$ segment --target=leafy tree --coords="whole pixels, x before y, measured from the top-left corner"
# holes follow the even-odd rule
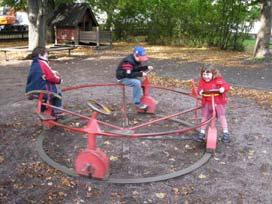
[[[252,0],[162,0],[116,0],[112,1],[106,0],[88,0],[95,6],[97,10],[107,11],[106,12],[110,20],[107,21],[107,26],[113,26],[115,31],[115,36],[120,39],[128,39],[129,35],[140,33],[146,35],[148,42],[158,44],[165,44],[201,46],[216,46],[225,49],[241,49],[242,41],[246,36],[245,34],[251,27],[253,22],[256,18],[256,6],[252,4]]]
[[[8,5],[12,7],[13,9],[18,10],[26,10],[27,1],[25,0],[1,0],[0,3],[1,6]]]
[[[250,29],[257,16],[257,8],[260,2],[271,2],[271,0],[177,0],[86,0],[91,6],[94,11],[98,14],[102,11],[106,13],[107,19],[105,26],[106,29],[113,28],[116,39],[128,40],[131,35],[144,35],[149,43],[158,44],[188,45],[195,46],[215,46],[224,49],[241,49],[243,40],[246,36],[247,31]],[[47,8],[55,8],[59,3],[68,2],[72,2],[72,0],[11,0],[2,0],[3,2],[13,4],[14,7],[27,8],[30,14],[31,25],[30,30],[34,32],[38,36],[46,31],[42,28],[45,24],[45,21],[52,11]],[[34,47],[45,43],[43,33],[38,37],[30,35],[31,38],[30,47]]]
[[[30,22],[29,29],[29,42],[28,46],[30,50],[34,49],[36,47],[44,47],[46,43],[46,30],[47,28],[46,23],[48,18],[52,13],[55,7],[59,5],[61,3],[67,3],[74,2],[71,0],[2,0],[2,5],[8,5],[15,9],[16,10],[24,10],[28,12],[29,24]]]
[[[122,0],[86,0],[91,6],[91,7],[94,11],[94,12],[98,14],[99,12],[103,11],[106,13],[107,17],[106,23],[105,26],[106,29],[110,29],[112,26],[114,13],[118,11],[119,7],[120,6],[124,3],[123,2]]]

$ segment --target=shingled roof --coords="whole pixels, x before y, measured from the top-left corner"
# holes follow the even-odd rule
[[[87,12],[90,13],[92,20],[93,26],[97,26],[99,25],[90,7],[85,3],[72,3],[68,4],[62,4],[55,10],[53,15],[49,20],[49,24],[62,27],[69,26],[76,26],[81,22],[82,22],[84,14]]]

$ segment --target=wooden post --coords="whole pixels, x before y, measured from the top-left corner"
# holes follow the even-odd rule
[[[4,50],[5,56],[5,60],[8,61],[7,52],[8,51]]]
[[[57,37],[58,39],[57,31],[57,27],[55,25],[54,28],[55,40],[54,44],[57,45],[58,44]]]
[[[76,26],[74,32],[74,37],[75,45],[79,45],[79,43],[80,39],[78,38],[80,38],[80,34],[79,31],[80,33],[79,28],[80,27]]]
[[[97,26],[96,39],[96,43],[97,49],[100,45],[100,43],[99,40],[100,42],[99,35],[99,26]]]
[[[110,39],[109,38],[110,42],[110,50],[112,47],[112,27],[110,27],[110,32],[109,37]]]

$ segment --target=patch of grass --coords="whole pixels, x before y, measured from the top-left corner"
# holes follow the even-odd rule
[[[254,49],[256,41],[256,39],[254,38],[249,38],[245,40],[244,40],[243,44],[245,48],[246,51],[252,53]],[[272,49],[272,40],[270,40],[270,49]]]
[[[253,52],[256,40],[257,39],[251,38],[244,40],[243,44],[245,48],[246,51],[252,53]]]

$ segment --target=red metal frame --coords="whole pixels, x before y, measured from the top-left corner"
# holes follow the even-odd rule
[[[137,112],[148,113],[155,113],[157,104],[157,102],[154,98],[150,96],[150,83],[147,76],[146,78],[145,76],[145,78],[142,84],[143,94],[142,98],[141,99],[141,103],[144,104],[145,104],[149,107],[145,110],[137,109]]]
[[[135,133],[136,129],[166,120],[193,111],[198,112],[196,111],[202,107],[197,106],[193,108],[170,115],[134,126],[128,127],[127,106],[125,98],[125,86],[120,84],[87,84],[78,86],[64,88],[62,92],[85,88],[109,86],[121,86],[122,90],[122,109],[121,107],[124,122],[122,127],[98,120],[97,117],[98,113],[94,111],[91,117],[87,116],[54,106],[49,103],[50,100],[43,102],[44,95],[42,92],[39,96],[36,112],[40,114],[42,105],[46,106],[46,111],[42,114],[52,116],[52,110],[57,109],[67,114],[73,115],[88,121],[86,127],[80,128],[73,127],[59,123],[58,121],[51,119],[42,121],[42,124],[50,128],[56,126],[63,128],[70,131],[82,133],[88,135],[88,143],[87,148],[81,151],[77,156],[75,162],[75,169],[78,174],[86,176],[92,176],[93,178],[102,179],[106,177],[109,167],[109,160],[106,154],[101,149],[96,146],[96,139],[97,135],[118,138],[135,138],[163,136],[175,136],[185,132],[193,130],[211,122],[212,120],[211,131],[209,131],[207,141],[207,149],[215,150],[216,146],[216,135],[214,129],[216,130],[215,123],[215,109],[214,112],[213,117],[204,122],[197,124],[196,122],[194,127],[191,127],[163,132],[149,133]],[[162,87],[155,86],[151,86],[147,78],[143,84],[144,90],[144,94],[143,98],[146,98],[151,108],[149,113],[155,113],[157,102],[149,95],[151,87],[159,89],[166,90],[190,96],[198,100],[196,96],[184,92]],[[120,131],[117,133],[113,131],[105,132],[101,131],[100,124]],[[129,136],[121,131],[128,131],[133,132]]]
[[[214,101],[215,94],[211,94],[212,100],[212,107],[213,111],[212,116],[211,123],[208,129],[207,137],[206,142],[206,150],[210,152],[214,152],[216,148],[217,142],[217,135],[216,120],[216,116],[215,103],[215,99]]]

